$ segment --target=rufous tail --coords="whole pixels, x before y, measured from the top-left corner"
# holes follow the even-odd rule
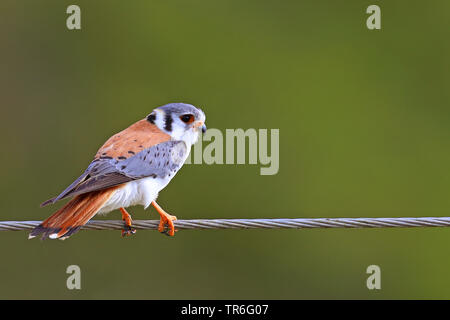
[[[48,238],[53,239],[65,239],[75,233],[93,217],[102,207],[120,186],[116,186],[107,189],[85,193],[75,197],[43,222],[32,230],[28,237],[30,239],[42,234],[42,239]]]

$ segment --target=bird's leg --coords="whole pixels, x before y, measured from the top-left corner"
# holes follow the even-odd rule
[[[122,214],[122,220],[124,221],[125,225],[124,229],[121,231],[122,235],[122,237],[128,236],[133,234],[136,233],[136,229],[132,228],[132,220],[131,215],[124,209],[126,208],[120,208],[120,210]]]
[[[176,216],[171,215],[167,213],[154,201],[151,202],[152,206],[157,210],[160,215],[160,221],[158,229],[159,232],[166,233],[170,236],[174,236],[175,231],[176,231],[174,227],[173,221],[177,220]],[[167,223],[168,230],[166,232],[165,227]]]

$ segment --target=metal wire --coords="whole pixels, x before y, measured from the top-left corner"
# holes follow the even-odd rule
[[[450,227],[450,217],[410,217],[408,218],[309,218],[287,219],[242,219],[178,220],[174,222],[176,230],[199,229],[292,229],[315,228],[397,228],[420,227]],[[123,228],[124,224],[122,220],[91,220],[81,229],[92,230],[119,230]],[[31,230],[42,222],[40,221],[0,221],[0,231],[14,231]],[[159,220],[133,220],[133,227],[137,229],[157,229],[159,224]]]

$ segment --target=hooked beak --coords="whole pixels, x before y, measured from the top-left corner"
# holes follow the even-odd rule
[[[202,133],[205,133],[207,129],[207,128],[203,121],[196,121],[193,126],[195,128],[201,128]]]

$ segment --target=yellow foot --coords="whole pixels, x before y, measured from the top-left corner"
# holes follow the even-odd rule
[[[136,229],[132,228],[132,221],[131,216],[124,208],[120,208],[120,210],[122,214],[122,220],[123,220],[125,224],[124,228],[121,232],[122,237],[129,236],[136,233]]]
[[[170,236],[174,236],[176,230],[175,229],[173,222],[177,220],[177,217],[169,214],[164,211],[154,200],[152,204],[158,212],[160,215],[160,222],[158,227],[158,231],[162,233],[164,233]]]

